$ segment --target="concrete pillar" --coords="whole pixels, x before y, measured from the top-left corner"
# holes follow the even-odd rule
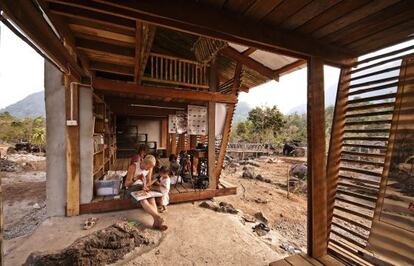
[[[65,127],[66,116],[65,105],[65,88],[63,82],[63,74],[52,64],[45,60],[45,72],[44,76],[45,92],[46,121],[47,149],[46,155],[47,159],[46,188],[47,198],[46,202],[47,206],[47,212],[48,216],[61,216],[65,215],[66,196],[66,160]]]
[[[79,87],[79,106],[80,140],[80,203],[90,203],[93,197],[93,152],[94,154],[93,140],[92,135],[93,137],[93,94],[91,88],[85,87]]]

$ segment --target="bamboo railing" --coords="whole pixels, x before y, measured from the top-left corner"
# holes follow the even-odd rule
[[[178,58],[171,56],[155,53],[150,53],[146,72],[142,79],[144,81],[156,82],[200,89],[208,89],[207,70],[208,65],[202,65],[195,61]]]

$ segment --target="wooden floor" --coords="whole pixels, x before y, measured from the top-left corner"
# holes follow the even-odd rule
[[[175,203],[188,202],[192,201],[210,199],[216,197],[237,194],[237,187],[220,179],[218,189],[193,189],[190,183],[175,184],[171,186],[170,195],[170,203],[174,204]],[[91,203],[80,204],[80,214],[93,213],[98,213],[131,209],[138,208],[138,204],[127,198],[124,192],[121,192],[119,196],[95,196]],[[127,170],[129,165],[129,159],[118,159],[111,170],[122,171]]]
[[[318,259],[311,258],[311,257],[305,254],[298,254],[296,255],[290,256],[278,261],[270,263],[269,266],[341,266],[345,264],[343,264],[334,258],[328,255]]]

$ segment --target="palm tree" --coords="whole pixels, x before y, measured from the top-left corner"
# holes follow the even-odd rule
[[[32,143],[33,143],[39,146],[39,151],[43,150],[43,147],[45,143],[46,139],[45,129],[43,128],[35,128],[34,130],[33,128]]]

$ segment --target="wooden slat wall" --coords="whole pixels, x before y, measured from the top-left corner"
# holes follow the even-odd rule
[[[343,70],[340,81],[332,133],[331,145],[328,157],[327,177],[329,181],[328,221],[329,237],[328,252],[340,257],[348,263],[371,263],[375,260],[366,248],[367,242],[371,229],[375,205],[379,195],[379,187],[384,165],[385,153],[390,134],[391,118],[393,113],[397,87],[399,83],[399,69],[401,62],[401,54],[412,53],[414,49],[401,48],[401,53],[395,52],[391,54],[376,55],[369,59],[364,59],[358,67],[351,70]]]
[[[349,83],[350,71],[349,67],[341,70],[339,81],[334,115],[332,123],[331,136],[328,155],[327,166],[327,217],[328,233],[330,230],[336,193],[338,183],[339,167],[339,162],[341,154],[345,124],[345,114],[347,106],[347,95],[349,91]]]
[[[384,166],[383,176],[381,180],[379,198],[375,207],[375,212],[368,246],[369,250],[373,251],[377,256],[394,265],[414,265],[414,255],[413,251],[414,241],[414,232],[408,228],[412,229],[414,225],[413,220],[410,214],[406,214],[402,208],[408,206],[413,197],[410,197],[405,191],[410,190],[409,183],[410,182],[402,172],[396,173],[391,165],[398,164],[412,154],[414,126],[414,87],[412,83],[406,83],[406,77],[414,74],[414,56],[404,58],[401,66],[400,77],[400,84],[397,91],[395,106],[391,127],[391,131]],[[407,186],[408,187],[397,186],[398,184]],[[389,197],[390,195],[395,196],[395,198]]]

